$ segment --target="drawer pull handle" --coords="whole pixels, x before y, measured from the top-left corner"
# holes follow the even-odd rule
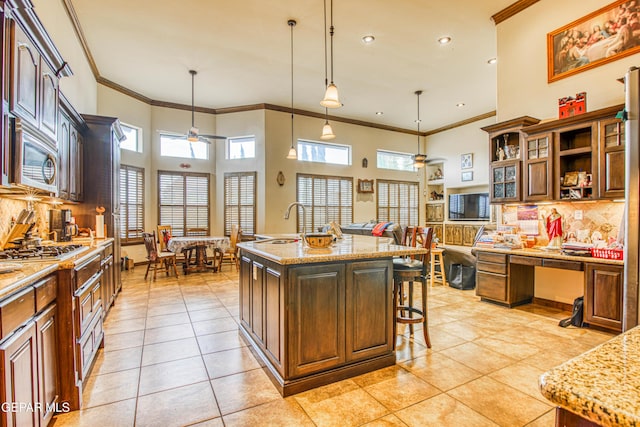
[[[21,298],[18,302],[20,304],[24,302],[25,300],[25,298]]]

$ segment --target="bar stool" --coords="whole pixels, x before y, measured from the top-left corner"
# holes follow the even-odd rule
[[[438,280],[442,282],[443,286],[446,285],[446,275],[443,257],[444,249],[440,248],[431,248],[430,265],[430,286],[433,287],[434,285],[434,280]],[[439,271],[435,270],[437,265],[439,267]]]
[[[425,342],[428,348],[432,348],[428,332],[427,289],[427,275],[433,232],[431,227],[412,227],[406,235],[405,246],[420,246],[428,250],[428,252],[411,258],[398,258],[393,260],[394,294],[394,305],[396,309],[396,323],[409,324],[410,335],[414,335],[413,324],[422,323]],[[414,282],[421,282],[421,307],[416,307],[413,300],[414,290]],[[404,282],[408,282],[408,295],[407,304],[404,304]]]

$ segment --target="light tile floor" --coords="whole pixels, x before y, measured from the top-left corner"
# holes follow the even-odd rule
[[[240,336],[238,330],[238,277],[235,271],[193,274],[176,278],[159,275],[156,282],[144,281],[144,267],[138,266],[132,271],[123,272],[123,289],[105,322],[105,348],[100,351],[85,390],[83,410],[56,416],[53,426],[270,426],[311,426],[554,426],[554,407],[538,392],[537,379],[544,371],[609,339],[611,335],[587,329],[557,327],[558,319],[569,314],[550,309],[530,306],[508,309],[479,301],[474,292],[438,286],[429,289],[430,335],[433,347],[427,350],[420,329],[410,338],[408,328],[398,327],[397,365],[285,398],[280,396]]]

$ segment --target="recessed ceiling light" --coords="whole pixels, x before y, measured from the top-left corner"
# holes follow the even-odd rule
[[[492,65],[496,63],[497,63],[497,58],[492,58],[487,61],[488,64]]]
[[[375,111],[375,114],[380,116],[384,114],[385,113],[381,111],[377,111],[376,113]]]
[[[444,36],[437,39],[440,44],[447,44],[451,42],[452,40],[453,39],[449,36]]]
[[[366,44],[369,44],[374,42],[375,38],[373,35],[366,35],[362,37],[362,41]]]
[[[464,107],[465,105],[465,103],[461,102],[460,102],[455,105],[458,107]]]

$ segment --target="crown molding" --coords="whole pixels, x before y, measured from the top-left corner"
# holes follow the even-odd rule
[[[502,22],[521,12],[540,0],[519,0],[491,16],[491,18],[496,26],[497,25]]]

